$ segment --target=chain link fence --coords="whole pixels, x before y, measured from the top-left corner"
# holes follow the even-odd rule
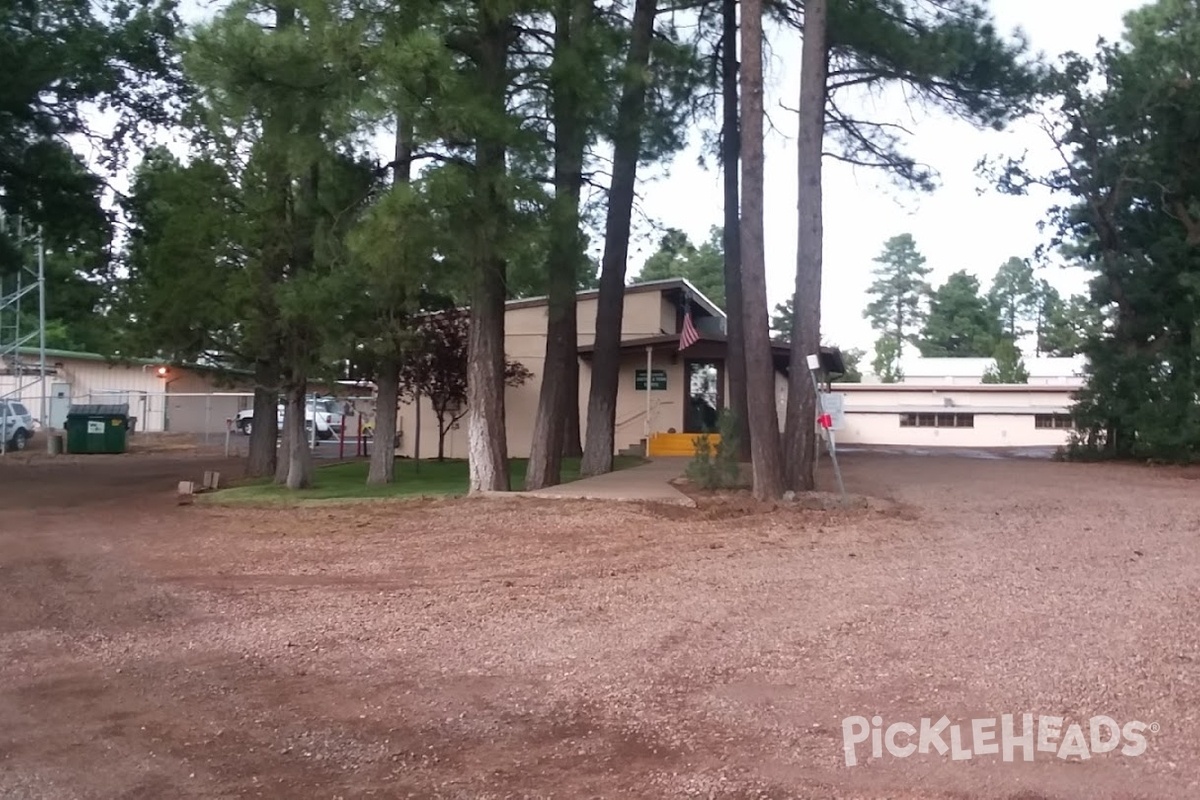
[[[252,426],[254,393],[250,392],[179,393],[108,390],[68,394],[45,395],[35,385],[0,398],[0,429],[7,445],[17,429],[29,427],[26,438],[29,444],[45,446],[44,430],[63,431],[71,407],[82,405],[125,405],[131,418],[131,445],[161,439],[199,447],[222,448],[230,455],[246,455]],[[368,455],[373,438],[375,418],[375,398],[365,396],[309,398],[309,419],[305,421],[317,456],[323,458],[349,458]]]

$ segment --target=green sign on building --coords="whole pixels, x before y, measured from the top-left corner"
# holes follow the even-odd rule
[[[654,369],[651,374],[651,391],[667,390],[667,375],[666,370]],[[641,391],[646,391],[646,369],[637,369],[635,375],[635,389]]]

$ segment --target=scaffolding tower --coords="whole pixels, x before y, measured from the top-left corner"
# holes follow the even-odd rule
[[[37,386],[39,399],[38,422],[45,430],[47,423],[46,379],[47,375],[45,311],[46,298],[44,245],[41,226],[31,233],[26,231],[22,217],[9,218],[0,210],[0,233],[9,233],[21,254],[15,274],[0,274],[0,375],[10,379],[0,382],[0,401],[12,399],[21,401],[30,387]],[[0,454],[6,453],[8,436],[8,404],[0,402]],[[25,258],[32,247],[34,259]],[[36,307],[36,316],[30,313]]]

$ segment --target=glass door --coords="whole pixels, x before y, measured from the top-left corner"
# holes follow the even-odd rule
[[[719,412],[724,408],[724,367],[723,360],[686,360],[684,364],[684,433],[717,433]]]

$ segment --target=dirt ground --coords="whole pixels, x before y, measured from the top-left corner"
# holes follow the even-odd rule
[[[844,459],[848,487],[891,503],[853,511],[786,510],[750,514],[734,503],[692,509],[507,499],[260,510],[176,505],[174,483],[216,466],[232,476],[237,468],[190,453],[0,461],[0,798],[1007,798],[1200,798],[1200,482],[1184,472],[1128,466],[855,454]],[[957,723],[1024,712],[1086,723],[1094,714],[1147,724],[1145,753],[1063,758],[1041,751],[1031,763],[978,754],[960,761],[936,752],[899,757],[858,745],[856,766],[846,765],[841,721],[852,714],[914,724],[944,716]]]

